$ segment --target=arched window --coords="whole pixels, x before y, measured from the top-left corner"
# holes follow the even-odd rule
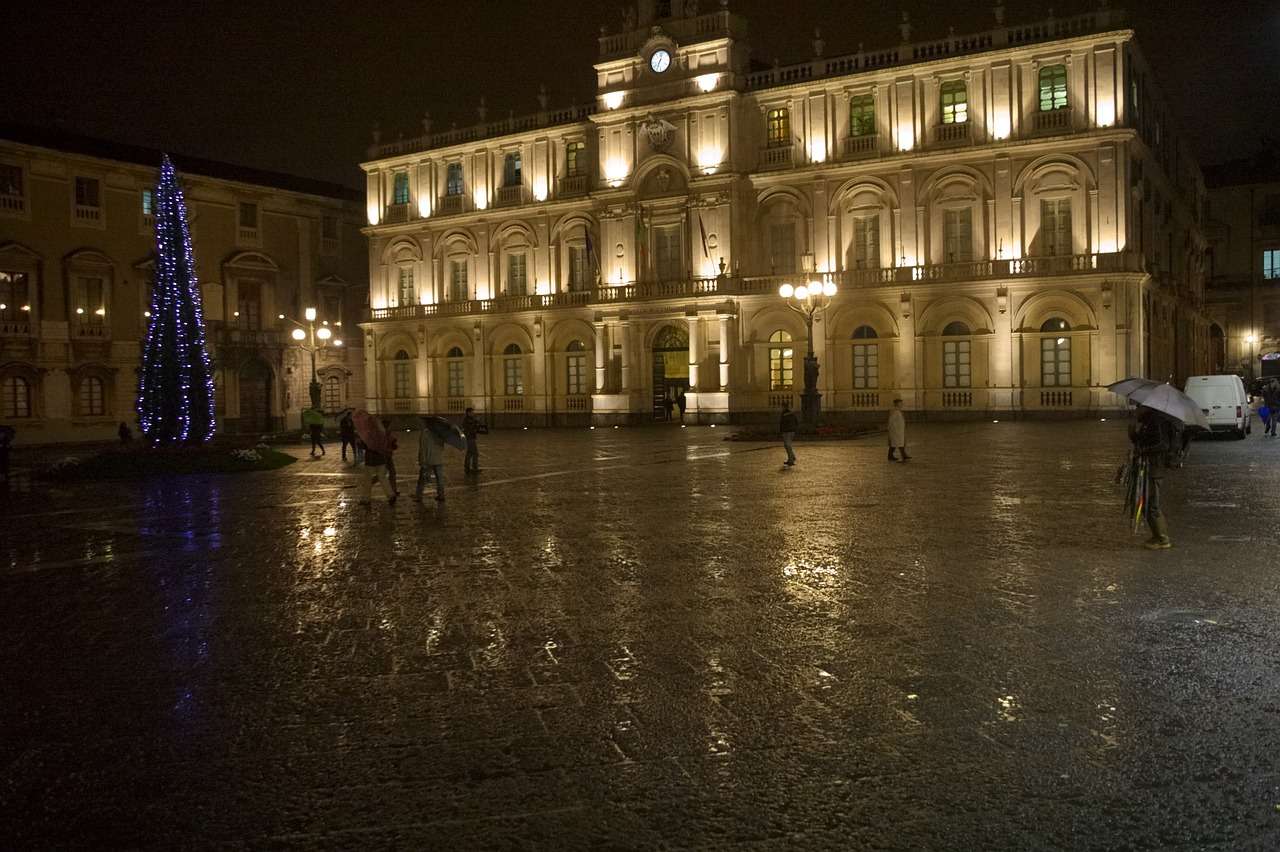
[[[942,84],[940,92],[941,98],[942,124],[967,124],[968,118],[967,88],[963,80],[953,80]]]
[[[1039,73],[1039,110],[1045,112],[1068,108],[1067,77],[1067,70],[1064,64],[1042,67]]]
[[[1039,331],[1047,336],[1041,337],[1041,355],[1042,387],[1072,387],[1071,340],[1068,334],[1071,329],[1066,320],[1058,317],[1052,317],[1043,323]]]
[[[404,350],[399,350],[395,355],[393,367],[393,392],[396,399],[407,399],[411,397],[415,385],[413,373],[414,367],[410,360],[409,354]]]
[[[794,379],[794,351],[792,345],[792,336],[784,330],[778,330],[771,335],[769,353],[770,377],[770,389],[775,390],[789,389],[793,387]]]
[[[331,412],[335,412],[340,410],[342,406],[342,385],[340,377],[335,375],[331,375],[324,378],[323,383],[323,403],[324,409]]]
[[[84,416],[105,416],[105,390],[103,380],[95,376],[89,376],[82,379],[79,384],[79,415]]]
[[[971,340],[946,340],[943,344],[943,383],[945,388],[971,388]],[[971,333],[969,328],[965,323],[957,321],[948,324],[943,331],[943,337],[968,337]]]
[[[853,345],[853,381],[855,389],[878,388],[878,344],[860,342]],[[877,332],[869,326],[864,325],[856,328],[852,336],[855,341],[876,340]]]
[[[10,419],[31,418],[31,398],[30,385],[25,378],[17,376],[6,376],[0,384],[0,418]]]
[[[520,396],[524,395],[523,378],[523,360],[522,351],[519,345],[511,342],[503,351],[504,385],[504,395],[509,396]]]
[[[587,384],[587,367],[585,351],[585,347],[582,341],[574,339],[567,345],[566,368],[567,372],[566,381],[566,392],[570,395],[584,395],[588,393]]]
[[[465,395],[465,369],[464,354],[460,347],[454,346],[447,352],[447,393],[449,397],[461,397]]]

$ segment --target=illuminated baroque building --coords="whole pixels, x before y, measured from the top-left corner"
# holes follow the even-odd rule
[[[781,402],[799,403],[807,327],[777,294],[781,283],[831,282],[839,291],[814,325],[825,419],[881,412],[900,396],[908,409],[959,414],[1084,413],[1116,405],[1104,385],[1128,375],[1181,376],[1203,370],[1207,346],[1200,224],[1204,192],[1200,171],[1171,130],[1166,107],[1123,15],[1106,7],[1084,15],[1014,26],[997,4],[992,30],[917,42],[904,15],[899,45],[832,57],[815,37],[812,58],[792,66],[754,67],[747,57],[746,22],[722,4],[705,14],[692,2],[648,2],[629,14],[626,31],[600,35],[596,104],[588,107],[539,113],[438,132],[425,118],[422,136],[376,144],[366,164],[371,314],[364,327],[369,406],[387,413],[457,412],[470,404],[500,423],[633,422],[661,415],[665,398],[686,393],[690,418],[708,422],[775,416]]]
[[[112,439],[121,420],[136,430],[135,399],[155,252],[151,204],[162,154],[55,132],[0,126],[0,423],[15,426],[20,443]],[[300,410],[309,404],[310,356],[292,344],[290,318],[305,322],[305,308],[314,306],[341,340],[344,320],[354,346],[322,348],[317,366],[324,407],[332,412],[348,404],[364,404],[363,371],[356,320],[364,308],[367,279],[358,195],[337,186],[177,156],[175,160],[183,182],[215,376],[217,425],[220,432],[264,432],[300,427]]]

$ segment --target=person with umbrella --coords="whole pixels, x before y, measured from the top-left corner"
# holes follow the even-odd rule
[[[384,431],[376,418],[368,412],[362,409],[354,411],[353,420],[356,431],[361,441],[365,445],[364,462],[361,468],[361,478],[359,496],[359,503],[364,506],[371,505],[372,482],[378,480],[388,495],[388,504],[395,504],[397,495],[388,477],[387,466],[389,451],[388,435]]]
[[[1144,516],[1153,536],[1143,545],[1152,550],[1168,549],[1172,546],[1162,508],[1159,469],[1177,455],[1181,444],[1179,429],[1199,428],[1208,430],[1208,422],[1198,404],[1175,387],[1145,379],[1127,379],[1110,385],[1107,389],[1139,405],[1129,430],[1132,451],[1128,468],[1122,470],[1120,477],[1127,485],[1127,508],[1134,520],[1135,527]]]
[[[326,454],[323,439],[323,431],[324,417],[323,413],[316,409],[305,409],[302,414],[303,423],[308,427],[311,443],[310,455],[315,458],[317,447],[322,456]]]
[[[446,443],[461,448],[467,446],[467,440],[450,422],[438,417],[423,417],[419,443],[419,473],[415,495],[415,500],[421,501],[427,481],[434,475],[436,486],[436,501],[445,502],[443,475],[445,449]]]

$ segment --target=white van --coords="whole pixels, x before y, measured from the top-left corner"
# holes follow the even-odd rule
[[[1190,376],[1183,391],[1198,404],[1206,416],[1213,431],[1231,432],[1237,439],[1242,439],[1251,432],[1252,410],[1241,377],[1234,375]]]

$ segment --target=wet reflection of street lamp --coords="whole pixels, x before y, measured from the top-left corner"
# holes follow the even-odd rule
[[[309,306],[305,311],[306,327],[294,320],[288,320],[296,326],[291,333],[292,338],[303,348],[309,350],[311,363],[311,376],[309,388],[312,409],[321,411],[321,388],[317,375],[316,352],[328,344],[333,337],[333,333],[326,322],[316,328],[317,309]],[[333,345],[339,347],[343,345],[342,339],[333,339]]]
[[[814,316],[817,311],[827,306],[839,289],[833,281],[822,282],[812,278],[808,283],[797,286],[785,283],[779,288],[779,294],[790,308],[800,314],[805,320],[807,332],[807,351],[804,367],[804,390],[802,394],[802,417],[806,424],[816,426],[820,415],[821,395],[817,388],[819,367],[814,348]],[[805,260],[806,272],[812,272],[812,256],[806,255]]]

